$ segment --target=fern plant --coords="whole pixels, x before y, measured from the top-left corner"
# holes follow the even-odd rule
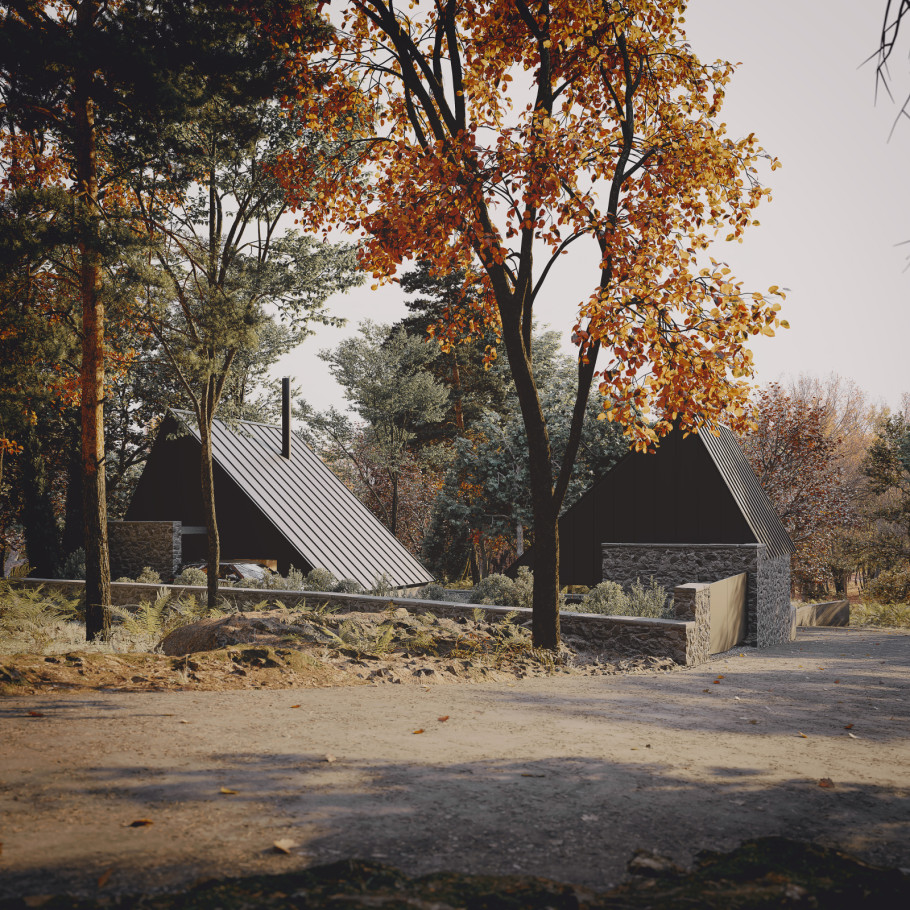
[[[41,586],[35,588],[14,586],[5,580],[0,580],[0,634],[10,643],[23,640],[42,652],[51,642],[62,625],[67,622],[77,622],[84,617],[79,597],[69,596],[59,591]]]

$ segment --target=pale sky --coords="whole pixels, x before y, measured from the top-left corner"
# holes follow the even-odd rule
[[[876,104],[874,63],[860,65],[877,47],[885,0],[691,0],[687,17],[688,39],[704,61],[719,58],[742,63],[729,87],[721,118],[734,138],[754,131],[764,148],[781,160],[782,168],[762,175],[774,198],[756,211],[761,226],[749,230],[742,244],[717,243],[711,255],[726,260],[748,290],[765,290],[773,284],[790,289],[781,315],[789,321],[792,329],[753,342],[759,384],[804,372],[820,376],[836,372],[854,380],[876,400],[896,408],[901,392],[910,392],[910,253],[910,218],[908,167],[910,121],[899,124],[888,141],[898,108],[881,92]],[[345,329],[322,328],[272,370],[274,376],[293,375],[306,399],[316,407],[343,406],[343,396],[316,353],[355,333],[359,319],[392,322],[404,315],[403,294],[396,285],[369,291],[370,283],[330,301],[333,313],[350,321]],[[568,337],[574,322],[574,305],[590,293],[595,259],[582,253],[551,274],[545,302],[537,301],[538,319]],[[906,41],[893,58],[891,70],[895,94],[902,99],[910,92],[910,29]]]

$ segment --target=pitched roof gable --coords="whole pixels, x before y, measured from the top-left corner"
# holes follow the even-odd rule
[[[240,420],[234,429],[216,417],[212,426],[213,459],[238,486],[261,513],[311,565],[327,569],[338,578],[354,578],[367,589],[384,573],[397,588],[428,584],[434,579],[419,562],[351,492],[335,474],[295,435],[292,440],[290,460],[282,457],[282,427]],[[171,413],[198,442],[202,440],[191,412],[172,409]]]
[[[780,556],[794,553],[795,546],[746,457],[733,432],[724,424],[717,424],[713,426],[717,433],[716,437],[710,428],[705,428],[698,434],[740,510],[758,541],[765,544],[769,555]]]

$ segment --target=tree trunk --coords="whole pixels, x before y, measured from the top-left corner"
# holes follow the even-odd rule
[[[463,393],[460,375],[460,371],[457,357],[457,353],[453,350],[451,354],[452,358],[452,385],[454,401],[454,412],[456,429],[459,431],[459,435],[463,435],[465,427],[463,411]]]
[[[478,574],[480,579],[487,577],[488,571],[483,534],[482,530],[476,530],[472,535],[474,557],[477,565]]]
[[[397,471],[391,472],[392,492],[391,515],[390,529],[393,536],[396,536],[397,528],[398,509],[399,491],[398,487],[399,483],[399,475]]]
[[[473,534],[470,534],[470,541],[471,549],[468,563],[468,567],[470,572],[472,584],[474,587],[478,584],[482,577],[480,571],[476,553]]]
[[[559,574],[558,505],[554,493],[551,452],[545,418],[541,408],[532,368],[530,345],[530,324],[524,324],[522,309],[514,299],[499,307],[502,318],[502,335],[521,410],[528,444],[530,488],[533,521],[534,541],[532,634],[535,647],[557,650],[559,645]]]
[[[87,56],[84,66],[76,73],[73,100],[75,128],[76,190],[86,216],[79,243],[82,313],[81,403],[84,529],[86,560],[85,596],[86,600],[86,639],[91,642],[109,632],[111,595],[107,529],[103,408],[104,393],[104,308],[101,293],[101,258],[98,238],[100,223],[96,150],[96,136],[91,59]],[[95,0],[78,4],[77,29],[82,47],[89,48],[98,4]]]
[[[520,558],[524,552],[524,531],[522,522],[519,520],[516,525],[516,555]]]
[[[560,637],[559,596],[559,546],[558,523],[554,516],[535,516],[534,557],[533,571],[534,575],[532,608],[532,636],[534,646],[551,650],[558,650]]]
[[[832,575],[834,583],[835,594],[841,594],[846,595],[847,584],[849,576],[849,571],[845,569],[832,569]]]
[[[200,422],[201,452],[201,481],[202,501],[207,531],[207,607],[212,610],[217,606],[218,578],[220,566],[220,542],[217,524],[213,477],[213,468],[211,434],[211,416],[206,414]]]
[[[65,558],[78,549],[84,550],[84,522],[82,470],[80,442],[81,430],[80,414],[76,412],[67,417],[67,435],[69,450],[66,467],[67,478],[63,532],[61,544],[61,555]]]

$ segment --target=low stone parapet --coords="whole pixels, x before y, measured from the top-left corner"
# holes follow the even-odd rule
[[[799,604],[796,608],[796,625],[801,626],[848,626],[850,621],[850,605],[849,600],[837,600],[821,603]]]

